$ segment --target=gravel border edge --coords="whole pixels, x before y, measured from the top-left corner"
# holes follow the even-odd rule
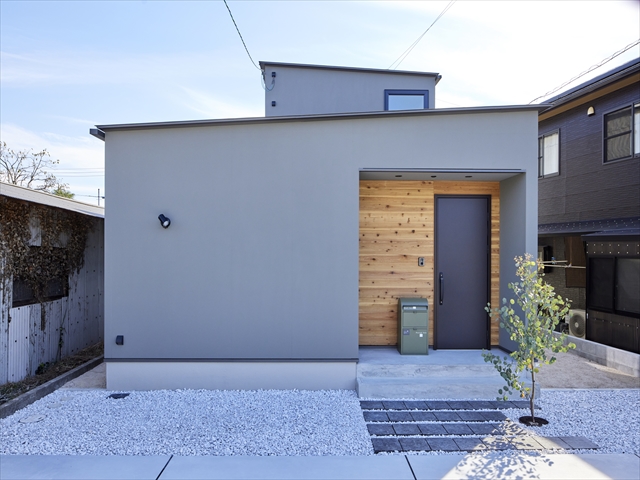
[[[80,365],[69,371],[9,401],[4,404],[0,405],[0,418],[5,418],[19,410],[29,405],[54,391],[69,381],[74,379],[99,365],[103,362],[104,356],[102,355]]]

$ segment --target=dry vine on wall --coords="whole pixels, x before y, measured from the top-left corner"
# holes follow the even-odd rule
[[[6,197],[0,197],[0,259],[2,263],[0,271],[0,283],[3,287],[3,303],[7,304],[9,287],[14,278],[20,278],[32,291],[34,296],[41,306],[41,329],[44,330],[46,324],[44,303],[46,299],[46,289],[49,282],[57,278],[67,278],[81,269],[84,262],[84,253],[88,234],[92,227],[91,219],[84,215],[78,213],[26,202]],[[32,243],[32,225],[36,226],[40,233],[40,245],[35,247]]]

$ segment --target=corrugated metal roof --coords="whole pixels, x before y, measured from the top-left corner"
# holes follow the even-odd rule
[[[104,218],[104,208],[51,194],[23,187],[0,182],[0,195],[57,208],[76,212],[95,217]]]

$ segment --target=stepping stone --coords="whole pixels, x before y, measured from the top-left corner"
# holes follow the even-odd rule
[[[515,408],[528,409],[530,409],[530,402],[527,400],[518,400],[516,401],[512,401],[510,402],[514,404]],[[538,410],[539,406],[535,404],[534,405],[535,409]]]
[[[469,402],[465,401],[449,401],[447,402],[452,410],[466,410],[471,409],[471,406]]]
[[[481,412],[482,416],[488,421],[502,421],[507,419],[507,418],[502,412],[494,411],[490,411],[488,412]]]
[[[458,416],[458,414],[454,412],[445,412],[438,411],[434,412],[434,414],[439,421],[459,421],[463,420]]]
[[[397,439],[380,438],[371,438],[373,448],[375,453],[386,452],[402,451],[402,447]]]
[[[362,409],[371,409],[380,410],[384,408],[382,402],[380,401],[360,401],[360,405]]]
[[[519,437],[514,437],[510,439],[511,442],[517,450],[541,450],[545,448],[538,442],[537,442],[535,438],[531,436],[517,436]]]
[[[463,421],[470,422],[484,422],[486,421],[484,417],[481,412],[473,411],[458,411],[460,412],[456,412]]]
[[[398,435],[420,435],[421,431],[418,425],[414,424],[393,424],[393,428],[397,436]]]
[[[362,413],[366,422],[387,422],[390,420],[389,419],[386,412],[370,412],[366,411]]]
[[[411,415],[414,421],[436,421],[437,419],[435,415],[433,413],[420,411],[421,412],[412,412]]]
[[[584,437],[561,436],[557,437],[568,444],[571,448],[578,449],[596,449],[600,447],[596,444]]]
[[[470,408],[474,410],[482,410],[493,409],[495,408],[492,402],[490,401],[471,401],[467,402],[472,406]]]
[[[496,424],[486,423],[479,424],[467,424],[474,434],[481,435],[494,435],[502,433]]]
[[[386,411],[387,415],[390,421],[401,422],[413,421],[413,418],[411,413],[406,411]]]
[[[419,424],[418,426],[420,430],[423,435],[446,435],[447,433],[443,426],[439,424]]]
[[[367,427],[370,435],[376,435],[380,436],[384,435],[388,435],[392,436],[396,434],[391,424],[368,424]]]
[[[473,431],[465,424],[445,424],[443,426],[447,433],[453,435],[472,435]]]
[[[477,438],[457,438],[453,439],[461,451],[467,451],[488,450],[488,446],[483,443],[481,439]]]
[[[434,410],[446,410],[450,409],[450,408],[447,402],[443,401],[425,401],[429,409]]]
[[[489,402],[493,405],[493,408],[499,409],[518,408],[510,401],[493,401]]]
[[[404,410],[406,409],[405,404],[403,401],[382,401],[382,403],[385,409],[390,410]]]
[[[546,449],[572,449],[569,445],[559,437],[542,437],[534,436],[535,440],[539,443]]]
[[[427,441],[421,438],[400,438],[399,441],[402,447],[403,451],[430,451],[431,449]]]
[[[425,402],[423,401],[404,401],[404,403],[407,409],[423,410],[427,410],[428,408]]]
[[[529,432],[514,422],[510,421],[506,421],[501,424],[501,429],[504,431],[505,435],[528,435]]]
[[[487,446],[487,449],[492,450],[511,450],[515,448],[513,444],[510,443],[507,439],[498,437],[487,437],[482,439],[483,443]]]
[[[449,438],[428,438],[427,441],[432,450],[451,451],[459,451],[460,449],[454,441],[453,439]]]

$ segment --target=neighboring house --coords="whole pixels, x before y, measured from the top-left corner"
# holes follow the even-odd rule
[[[103,341],[104,217],[104,209],[54,195],[0,182],[0,295],[0,384],[18,381],[36,373],[39,366],[64,358],[92,345]],[[13,271],[26,273],[22,278]]]
[[[435,89],[439,74],[263,62],[266,96],[264,118],[210,120],[98,126],[90,133],[105,141],[106,181],[111,192],[105,234],[105,350],[108,389],[199,388],[355,388],[359,345],[395,345],[397,341],[396,307],[399,297],[426,297],[430,306],[429,343],[436,348],[485,348],[495,345],[513,347],[496,322],[491,324],[484,308],[488,300],[497,305],[514,276],[514,256],[537,251],[537,219],[536,134],[539,105],[435,109]]]
[[[551,106],[539,113],[539,256],[561,262],[546,269],[546,278],[562,296],[571,299],[575,322],[570,322],[572,333],[590,340],[640,354],[640,60],[636,59],[546,101]]]

